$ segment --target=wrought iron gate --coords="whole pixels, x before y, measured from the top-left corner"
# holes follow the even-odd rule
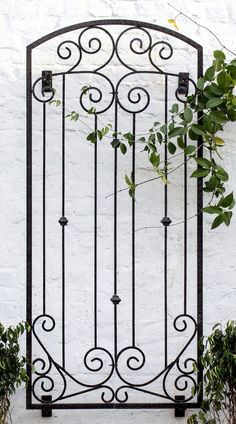
[[[27,320],[32,324],[32,330],[27,339],[27,351],[36,368],[33,374],[28,366],[30,384],[27,390],[27,408],[44,410],[44,416],[53,408],[177,408],[197,407],[201,399],[201,392],[198,396],[191,393],[198,383],[191,367],[199,354],[198,341],[202,333],[202,190],[201,181],[189,183],[189,167],[186,157],[176,178],[183,183],[162,185],[149,175],[140,158],[139,138],[153,120],[168,122],[170,99],[184,106],[186,94],[195,90],[194,80],[202,74],[202,47],[191,40],[171,30],[143,22],[118,20],[103,20],[74,25],[45,36],[27,47]],[[86,133],[99,129],[104,123],[111,122],[115,134],[126,129],[132,132],[135,141],[125,157],[117,147],[111,149],[109,136],[91,145],[86,139]],[[125,172],[133,172],[134,181],[150,180],[144,187],[140,183],[136,201],[128,196],[123,183]],[[82,122],[74,122],[65,117],[73,110],[80,114]],[[163,148],[164,165],[170,160],[165,142]],[[92,107],[96,107],[96,114],[86,114]],[[191,213],[197,217],[190,220]],[[203,154],[199,146],[198,155]]]

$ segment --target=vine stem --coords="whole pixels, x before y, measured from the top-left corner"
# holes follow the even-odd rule
[[[176,11],[178,12],[178,16],[177,14],[176,18],[181,15],[185,17],[199,27],[200,27],[206,30],[216,39],[223,49],[224,49],[233,55],[236,56],[236,53],[224,45],[219,38],[212,30],[205,26],[201,24],[189,16],[178,9],[170,3],[168,2],[167,4]]]
[[[151,182],[162,178],[163,177],[159,175],[159,176],[154,177],[140,182],[136,184],[136,187],[138,187],[149,182]],[[171,174],[181,167],[193,157],[191,156],[189,156],[186,160],[171,170],[172,171],[167,172],[167,176]],[[115,194],[123,192],[129,190],[129,187],[125,187],[125,188],[118,190],[115,192],[111,193],[104,198],[106,199],[115,195]],[[196,148],[196,152],[205,144],[203,143],[202,143]],[[183,153],[185,152],[181,152],[181,154]]]

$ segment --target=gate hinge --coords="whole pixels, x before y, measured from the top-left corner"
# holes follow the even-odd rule
[[[44,70],[43,72],[42,70],[42,95],[44,96],[45,93],[49,93],[53,92],[52,81],[52,71],[48,70]]]
[[[179,404],[181,405],[176,405],[175,410],[175,417],[185,417],[185,406],[184,408],[183,404]],[[185,401],[185,396],[182,396],[178,395],[180,396],[175,396],[175,400],[178,402]]]
[[[177,93],[181,95],[185,95],[186,96],[188,95],[189,87],[189,73],[181,73],[181,72],[179,73],[178,84]]]
[[[41,398],[43,402],[45,402],[42,408],[42,417],[52,417],[52,409],[49,404],[45,403],[47,402],[51,402],[52,400],[52,396],[50,395],[43,395]]]

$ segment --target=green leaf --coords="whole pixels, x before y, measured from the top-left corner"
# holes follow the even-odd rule
[[[183,127],[176,127],[168,134],[169,138],[173,138],[179,136],[179,135],[183,135],[187,134],[188,129]]]
[[[160,155],[158,155],[154,152],[152,152],[149,158],[149,160],[152,164],[153,166],[158,167],[160,162]]]
[[[196,150],[196,146],[192,145],[189,145],[184,148],[184,152],[186,155],[190,155],[194,153]]]
[[[224,222],[224,214],[222,213],[218,215],[214,220],[212,224],[211,229],[215,229],[216,228]]]
[[[195,160],[198,164],[199,165],[206,169],[211,169],[212,165],[212,164],[208,159],[200,157],[196,158],[195,159]]]
[[[222,61],[224,61],[226,58],[225,53],[224,55],[223,51],[219,50],[215,50],[217,51],[214,51],[213,56],[214,54],[215,59]]]
[[[89,114],[96,114],[96,108],[95,107],[91,107],[87,112]]]
[[[138,139],[139,142],[144,143],[146,141],[145,137],[142,137]]]
[[[192,110],[188,107],[186,107],[184,111],[184,117],[186,122],[189,123],[191,122],[193,118],[193,114]]]
[[[217,111],[212,111],[209,116],[211,120],[212,121],[219,124],[225,124],[223,123],[227,122],[227,118],[225,114],[223,112],[219,111],[215,110]]]
[[[222,209],[220,207],[214,206],[206,206],[208,207],[204,207],[203,210],[202,208],[203,212],[211,214],[218,214],[222,212]]]
[[[168,111],[173,114],[177,114],[179,110],[179,106],[176,102],[175,104],[173,104],[170,110]]]
[[[215,69],[214,66],[212,66],[208,68],[205,73],[205,80],[212,81],[214,78],[215,73]]]
[[[131,186],[132,184],[132,182],[126,173],[125,175],[125,180],[128,186]]]
[[[218,166],[216,168],[215,174],[216,172],[216,176],[221,180],[224,181],[228,181],[229,177],[228,174],[222,167]]]
[[[160,132],[156,132],[156,135],[157,141],[161,144],[163,140],[162,135]]]
[[[88,133],[87,140],[93,142],[91,143],[95,144],[97,140],[97,137],[96,132],[93,132],[89,134]]]
[[[191,177],[198,178],[202,178],[203,176],[203,178],[207,176],[209,174],[210,170],[204,169],[199,169],[195,170],[192,174]]]
[[[176,148],[175,144],[174,144],[171,142],[170,141],[167,145],[169,153],[172,154],[174,154],[176,152]]]
[[[224,214],[224,221],[226,226],[229,226],[231,221],[232,216],[232,212],[230,211],[226,211],[222,214]]]
[[[198,124],[192,124],[191,129],[192,131],[198,135],[204,136],[206,133],[205,129],[204,128],[204,127]]]
[[[120,140],[118,139],[112,139],[114,140],[110,143],[114,149],[115,148],[118,147],[120,144]]]
[[[177,143],[180,148],[183,149],[185,148],[185,143],[182,136],[181,136],[177,138]]]
[[[204,77],[200,77],[197,82],[197,88],[202,91],[203,91],[205,83],[205,81]]]
[[[206,108],[210,109],[214,107],[216,107],[223,103],[224,100],[218,97],[213,97],[207,101],[206,104]]]
[[[165,124],[160,127],[160,131],[165,135],[167,135],[168,129],[167,130],[167,125]]]
[[[232,192],[224,198],[222,198],[218,204],[220,206],[225,208],[230,206],[232,203],[234,199],[233,192]]]
[[[124,143],[120,143],[120,147],[119,145],[121,153],[125,155],[127,151],[127,148],[125,144]]]

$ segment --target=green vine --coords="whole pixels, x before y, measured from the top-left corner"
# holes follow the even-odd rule
[[[157,175],[156,179],[161,179],[165,185],[169,182],[168,175],[180,167],[171,168],[172,163],[177,151],[183,154],[184,158],[183,164],[190,160],[195,163],[196,167],[190,178],[200,178],[204,180],[203,190],[210,195],[210,199],[202,210],[205,213],[215,215],[211,226],[212,230],[223,223],[228,227],[232,217],[232,210],[235,204],[233,192],[227,193],[225,184],[229,179],[228,172],[222,167],[222,152],[225,143],[221,135],[226,124],[236,120],[236,98],[233,92],[236,82],[236,58],[227,63],[225,55],[222,50],[215,50],[212,64],[206,71],[203,77],[199,78],[197,82],[197,94],[187,96],[184,109],[180,110],[178,104],[174,103],[170,110],[171,118],[165,125],[155,121],[147,134],[135,138],[131,132],[115,132],[111,124],[105,125],[98,129],[87,134],[87,140],[94,144],[101,140],[106,136],[111,138],[110,144],[115,149],[119,149],[124,156],[128,149],[135,143],[141,143],[153,170]],[[125,179],[130,196],[134,198],[139,185],[152,181],[154,178],[136,184],[132,176],[125,175]],[[167,147],[170,156],[167,163],[161,158],[160,147],[164,143]],[[81,120],[80,115],[75,110],[65,116],[73,121]],[[92,106],[87,113],[97,115],[99,123],[99,115]],[[87,94],[91,86],[85,86],[81,88],[83,94]],[[62,103],[58,98],[50,102],[58,106]],[[204,157],[198,157],[199,148],[203,148]],[[187,138],[192,144],[186,143]],[[198,120],[199,112],[201,116]]]

